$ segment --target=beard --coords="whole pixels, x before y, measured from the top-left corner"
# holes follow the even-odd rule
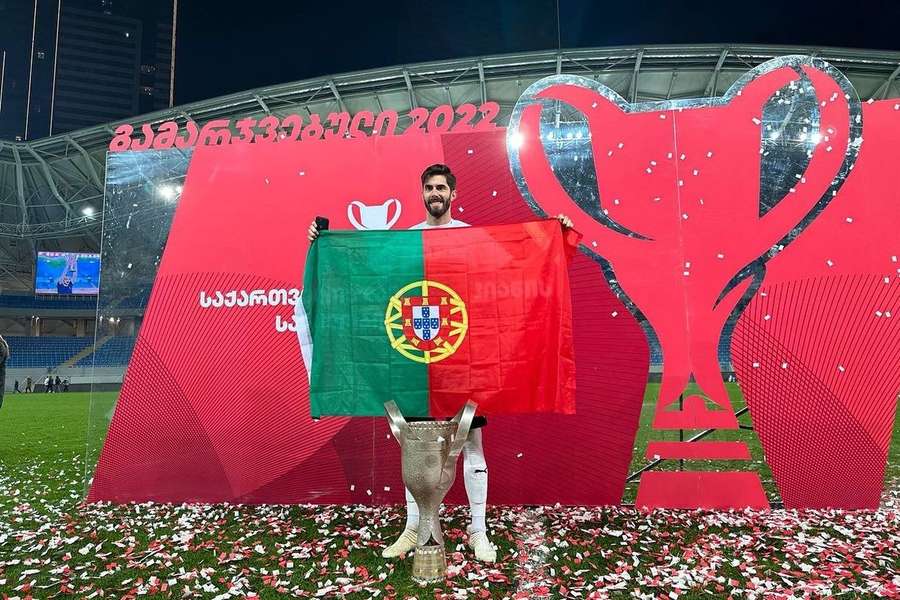
[[[425,203],[426,209],[431,216],[435,218],[440,218],[450,210],[450,200],[436,197],[431,197]],[[434,206],[431,202],[439,200],[440,202],[439,206]]]

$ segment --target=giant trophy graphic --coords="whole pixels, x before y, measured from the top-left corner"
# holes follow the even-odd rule
[[[580,76],[558,75],[537,81],[524,92],[514,109],[506,136],[512,173],[524,198],[538,214],[566,213],[574,216],[584,236],[583,250],[599,263],[608,283],[633,314],[657,337],[662,351],[663,373],[652,427],[663,430],[735,429],[739,426],[722,378],[717,350],[728,321],[735,322],[765,277],[765,263],[801,234],[835,196],[855,163],[862,140],[862,113],[859,99],[848,80],[826,62],[811,57],[787,56],[764,63],[737,80],[721,98],[631,104],[602,84]],[[641,507],[768,507],[758,472],[743,470],[725,471],[650,471],[641,476],[636,503]],[[648,452],[664,458],[751,459],[744,442],[650,442]]]

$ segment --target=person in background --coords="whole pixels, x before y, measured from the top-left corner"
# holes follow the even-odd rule
[[[10,350],[6,341],[0,335],[0,407],[2,407],[3,397],[5,389],[5,380],[6,362],[10,355]]]
[[[25,393],[33,393],[33,383],[32,379],[29,375],[25,381]]]
[[[63,385],[63,392],[68,392],[69,390],[69,380],[68,378],[64,378],[62,383]]]
[[[16,380],[14,382],[14,393],[20,393],[19,382],[20,381]]]
[[[55,378],[54,387],[55,390],[58,394],[61,390],[61,378],[57,375]]]

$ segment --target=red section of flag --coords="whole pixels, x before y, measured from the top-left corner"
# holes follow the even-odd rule
[[[468,317],[466,336],[457,350],[447,358],[431,364],[429,369],[430,413],[435,416],[453,416],[468,399],[478,403],[478,412],[484,415],[539,412],[575,413],[575,372],[572,324],[572,306],[568,275],[569,249],[577,248],[578,234],[571,231],[564,233],[556,220],[520,224],[460,229],[439,229],[422,232],[426,279],[448,286],[457,293],[465,304]]]

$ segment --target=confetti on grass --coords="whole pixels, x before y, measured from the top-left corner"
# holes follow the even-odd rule
[[[0,472],[0,598],[209,598],[213,599],[294,597],[303,598],[545,598],[776,597],[898,597],[900,591],[900,489],[895,484],[878,511],[645,511],[616,507],[491,507],[488,517],[492,538],[499,548],[500,563],[492,566],[475,562],[466,544],[467,507],[446,507],[444,524],[450,566],[447,581],[422,589],[409,580],[411,560],[385,561],[378,554],[400,531],[404,522],[402,507],[283,505],[251,506],[240,505],[80,504],[81,458],[71,457],[53,462],[22,462]]]

